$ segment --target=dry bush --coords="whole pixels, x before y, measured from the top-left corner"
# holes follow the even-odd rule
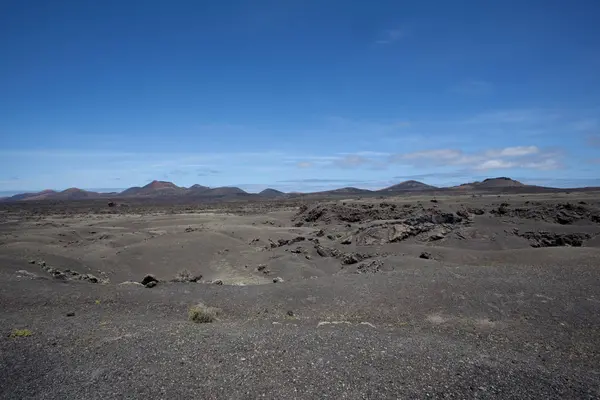
[[[211,323],[217,320],[217,317],[221,314],[221,309],[207,306],[202,303],[198,303],[197,305],[190,307],[188,313],[188,317],[190,321],[197,323]]]

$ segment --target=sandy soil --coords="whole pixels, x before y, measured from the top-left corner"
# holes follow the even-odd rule
[[[299,398],[600,398],[600,197],[597,192],[550,194],[425,197],[421,196],[360,199],[176,205],[127,204],[109,208],[102,202],[4,204],[0,210],[0,295],[2,330],[0,341],[0,398],[11,398]],[[188,321],[188,309],[199,302],[222,309],[216,322],[201,324]],[[150,289],[138,284],[149,273],[159,282]]]

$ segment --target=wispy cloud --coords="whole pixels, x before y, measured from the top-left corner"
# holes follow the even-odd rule
[[[312,178],[305,178],[303,179],[299,179],[279,180],[276,182],[281,183],[334,183],[341,182],[345,183],[356,182],[364,182],[362,181],[358,181],[355,179],[334,179]]]
[[[561,117],[561,113],[552,110],[530,109],[515,109],[511,110],[501,110],[482,113],[466,119],[464,122],[468,124],[493,124],[497,125],[514,124],[531,124],[548,123],[557,120]]]
[[[478,171],[483,171],[497,169],[504,169],[519,168],[541,170],[550,170],[562,168],[561,158],[562,154],[556,151],[542,150],[535,146],[517,146],[498,149],[492,149],[475,152],[465,152],[459,149],[440,149],[393,155],[389,162],[420,167],[426,166],[433,167],[460,167]]]
[[[380,38],[375,41],[376,44],[385,45],[394,43],[398,41],[406,36],[405,32],[401,29],[391,29],[387,30],[380,34]]]
[[[571,124],[571,128],[576,131],[585,133],[589,133],[593,132],[598,131],[600,127],[600,123],[598,119],[590,118],[586,118],[574,122]]]
[[[299,168],[311,168],[315,167],[328,168],[337,168],[346,169],[364,167],[368,167],[372,169],[379,169],[384,167],[388,164],[385,160],[392,154],[386,152],[366,151],[360,151],[353,153],[340,153],[330,156],[304,156],[302,161],[294,163]]]
[[[371,163],[371,160],[363,156],[354,154],[356,155],[348,155],[340,158],[332,163],[335,166],[343,168],[352,168],[362,166]]]
[[[201,169],[197,170],[196,176],[200,177],[204,177],[209,176],[216,175],[221,173],[221,171],[212,169]]]
[[[486,155],[493,157],[519,157],[523,156],[536,154],[540,153],[540,149],[536,146],[517,146],[515,147],[509,147],[498,150],[490,150],[486,152]]]

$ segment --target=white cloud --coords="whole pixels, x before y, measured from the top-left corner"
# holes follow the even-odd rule
[[[521,165],[525,168],[540,170],[551,170],[560,169],[562,166],[559,160],[552,158],[548,158],[543,160],[531,162],[527,162]]]
[[[313,163],[309,162],[299,162],[295,165],[300,168],[310,168],[314,166]]]
[[[449,149],[440,149],[436,150],[422,151],[419,152],[409,153],[401,155],[401,159],[409,160],[418,159],[434,159],[453,160],[459,158],[462,154],[461,150]]]
[[[495,125],[518,124],[526,124],[524,125],[546,123],[556,120],[560,118],[560,114],[554,111],[549,110],[531,109],[515,109],[511,110],[502,110],[483,113],[474,116],[463,121],[468,124],[491,124]]]
[[[535,154],[539,153],[540,149],[536,146],[518,146],[514,147],[509,147],[499,150],[492,150],[488,153],[490,156],[511,157],[517,157]]]
[[[540,150],[537,146],[516,146],[500,149],[493,149],[469,153],[456,149],[440,149],[409,153],[395,155],[390,158],[390,162],[418,167],[431,166],[437,167],[458,166],[469,169],[478,170],[521,168],[541,170],[549,170],[561,168],[560,153]]]
[[[518,165],[514,162],[506,161],[507,160],[491,159],[493,160],[488,160],[478,165],[474,166],[475,171],[476,170],[501,169],[506,168],[512,168]]]

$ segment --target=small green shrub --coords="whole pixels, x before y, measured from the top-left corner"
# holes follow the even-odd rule
[[[190,321],[197,323],[211,323],[217,320],[218,315],[220,315],[221,311],[219,308],[205,306],[202,302],[196,305],[191,307],[188,312],[188,317]]]
[[[196,275],[192,274],[189,270],[185,269],[183,270],[178,272],[174,279],[171,281],[176,282],[191,282],[195,283],[201,280],[202,279],[202,275],[198,274]]]
[[[32,335],[33,333],[31,330],[27,329],[14,329],[10,336],[11,338],[22,337],[28,337]]]

